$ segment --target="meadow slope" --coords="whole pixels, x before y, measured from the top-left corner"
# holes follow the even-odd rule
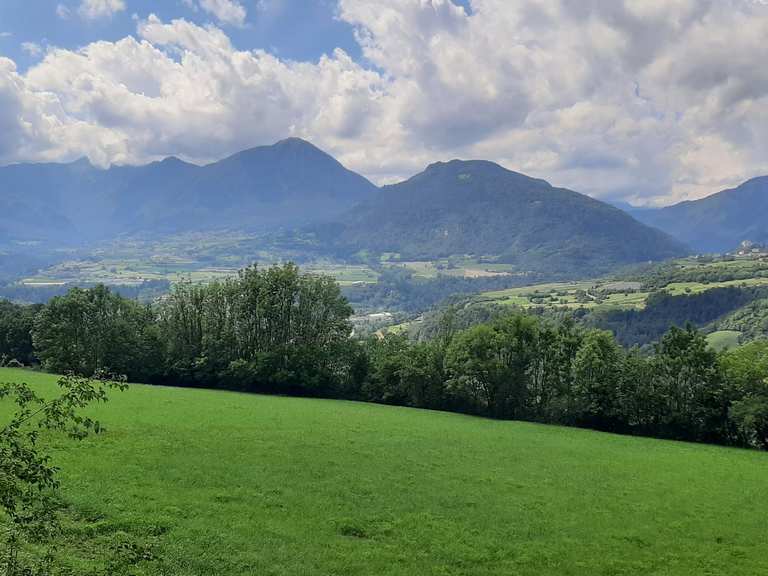
[[[189,389],[174,389],[136,385],[93,412],[107,425],[107,433],[79,444],[56,438],[55,459],[62,466],[63,495],[92,527],[78,532],[94,538],[107,529],[143,534],[155,543],[154,554],[163,561],[138,561],[132,573],[178,575],[485,575],[752,575],[768,573],[768,541],[766,537],[768,454],[706,446],[618,436],[574,429],[487,420],[450,414],[339,401],[281,398]],[[23,380],[44,388],[54,385],[55,376],[0,368],[0,381]],[[84,571],[99,562],[73,543],[67,552],[73,565]],[[0,422],[11,406],[0,402]]]

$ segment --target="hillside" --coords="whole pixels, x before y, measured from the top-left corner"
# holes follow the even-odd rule
[[[358,574],[550,575],[639,574],[753,576],[768,571],[768,548],[763,529],[768,506],[761,498],[768,454],[610,435],[573,429],[486,420],[442,413],[345,402],[267,397],[188,389],[133,386],[93,413],[108,426],[106,434],[72,447],[61,441],[54,457],[63,469],[64,496],[83,517],[68,532],[63,553],[81,574],[99,563],[86,559],[90,544],[109,545],[132,538],[136,549],[147,552],[130,572],[145,575]],[[0,379],[33,379],[40,387],[53,386],[54,376],[0,368]],[[0,414],[9,408],[0,402]]]
[[[20,164],[0,168],[0,237],[64,240],[72,242],[114,238],[122,233],[145,232],[160,234],[217,229],[265,230],[280,227],[297,227],[336,216],[374,192],[377,188],[361,176],[348,170],[330,156],[302,139],[286,139],[274,145],[253,148],[206,166],[196,166],[172,157],[143,166],[114,166],[104,171],[83,160],[68,164]]]
[[[620,264],[664,259],[685,254],[686,247],[665,234],[641,224],[620,210],[591,198],[503,168],[491,161],[454,161],[430,165],[425,171],[402,183],[385,187],[374,197],[350,211],[330,234],[340,248],[349,252],[364,250],[376,253],[396,253],[404,260],[432,260],[455,254],[470,254],[494,258],[501,262],[513,264],[523,270],[565,270],[586,273],[605,270]]]
[[[636,210],[631,213],[640,221],[665,231],[689,245],[700,253],[733,251],[743,241],[748,240],[760,243],[768,243],[768,175],[750,180],[734,189],[729,189],[699,200],[684,202],[660,209]]]

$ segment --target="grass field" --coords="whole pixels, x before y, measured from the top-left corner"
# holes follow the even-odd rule
[[[768,278],[749,278],[749,279],[704,283],[697,282],[671,283],[666,286],[665,290],[673,295],[678,295],[686,293],[700,293],[715,288],[738,287],[751,287],[768,286]]]
[[[707,340],[710,346],[715,350],[720,351],[737,347],[739,344],[742,333],[738,331],[726,330],[718,331],[711,333],[707,336]]]
[[[78,444],[56,438],[55,459],[62,466],[63,496],[95,526],[80,532],[96,538],[107,526],[153,538],[161,561],[137,563],[134,574],[197,575],[611,575],[755,575],[768,573],[768,540],[766,536],[768,454],[714,447],[616,436],[573,429],[479,419],[457,415],[345,402],[241,395],[221,392],[134,386],[94,412],[108,427],[106,434]],[[43,388],[53,386],[54,376],[0,368],[0,380],[27,380]],[[81,572],[93,562],[71,544],[65,552]],[[0,415],[11,408],[0,402]]]
[[[475,301],[491,302],[523,308],[543,307],[576,309],[581,308],[592,309],[598,307],[627,308],[643,309],[649,293],[638,291],[639,283],[605,282],[586,281],[586,282],[548,283],[482,293],[477,297]]]
[[[598,308],[629,309],[644,309],[650,292],[639,289],[639,283],[623,282],[587,281],[588,282],[547,283],[481,293],[475,298],[475,302],[492,302],[526,309],[541,307],[545,308],[592,309]],[[768,278],[750,278],[750,279],[703,283],[699,282],[671,283],[665,286],[663,290],[674,296],[689,294],[697,294],[717,288],[736,287],[759,287],[768,286]]]

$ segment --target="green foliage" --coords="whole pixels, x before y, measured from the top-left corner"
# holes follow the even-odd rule
[[[662,339],[656,347],[656,354],[652,361],[654,369],[654,385],[662,396],[663,407],[659,414],[658,428],[674,437],[681,437],[702,441],[716,441],[728,438],[727,421],[728,400],[725,393],[722,376],[716,353],[709,347],[704,335],[690,326],[686,329],[672,328]]]
[[[539,326],[535,318],[514,315],[488,325],[481,325],[459,334],[454,338],[446,353],[445,365],[450,378],[448,385],[450,392],[469,404],[494,417],[509,418],[525,418],[528,402],[529,372],[537,351]]]
[[[715,325],[716,329],[722,331],[734,331],[739,332],[744,340],[749,341],[768,338],[768,298],[762,298],[748,304],[723,318],[718,320]]]
[[[657,340],[672,326],[684,326],[689,323],[699,326],[704,326],[743,306],[764,295],[765,288],[749,288],[727,287],[711,289],[697,294],[671,295],[665,291],[655,292],[648,297],[645,308],[641,310],[596,310],[584,319],[588,325],[611,331],[621,343],[628,346],[649,344]]]
[[[706,442],[758,446],[753,434],[747,437],[744,426],[758,427],[760,404],[752,398],[761,395],[767,373],[762,364],[752,361],[758,375],[751,378],[758,383],[749,388],[742,383],[747,377],[736,375],[727,355],[721,360],[702,334],[691,327],[685,329],[671,328],[655,346],[655,354],[643,354],[637,349],[625,351],[609,332],[579,328],[569,319],[555,323],[544,318],[513,313],[459,332],[447,330],[442,338],[413,345],[400,335],[368,343],[369,373],[361,397],[368,400],[422,407],[437,407],[506,419],[519,419],[589,427],[597,429]],[[428,404],[411,392],[421,386],[430,390]],[[418,370],[406,371],[407,365],[418,366]]]
[[[243,270],[238,278],[205,285],[180,284],[160,307],[160,328],[165,346],[166,376],[173,382],[195,382],[249,391],[267,391],[283,393],[330,393],[347,379],[351,308],[341,294],[332,278],[301,273],[294,264],[262,270],[254,266]]]
[[[53,299],[37,314],[33,331],[33,338],[37,355],[45,368],[56,373],[71,372],[88,375],[103,371],[124,374],[135,380],[151,380],[156,373],[150,368],[158,366],[156,355],[160,345],[157,331],[153,325],[154,317],[150,308],[119,296],[102,285],[91,289],[72,289],[67,295]]]
[[[650,356],[622,349],[612,334],[576,325],[567,315],[519,313],[508,307],[476,308],[457,304],[426,320],[416,343],[401,335],[361,342],[351,339],[350,307],[332,278],[301,273],[293,263],[264,269],[248,267],[236,278],[206,285],[183,283],[153,308],[123,299],[103,287],[73,291],[43,307],[35,317],[33,334],[38,356],[47,368],[90,373],[108,368],[157,383],[284,394],[326,396],[474,413],[501,419],[522,419],[673,438],[757,446],[761,395],[729,380],[704,335],[693,329],[673,328],[662,337]],[[670,317],[703,319],[756,294],[748,290],[726,288],[677,297],[662,293],[651,296],[647,310],[625,317],[631,330],[650,330],[646,338],[662,332]],[[11,318],[19,316],[19,309],[12,308]]]
[[[56,493],[59,486],[57,470],[41,441],[41,433],[46,431],[61,432],[73,439],[82,440],[92,433],[98,433],[102,430],[100,422],[82,414],[82,410],[91,404],[106,402],[109,389],[125,389],[126,385],[121,381],[98,374],[92,378],[69,375],[61,377],[58,382],[61,393],[52,399],[46,400],[26,384],[16,383],[0,383],[0,400],[11,399],[18,408],[0,430],[0,507],[2,522],[3,538],[0,542],[0,568],[6,576],[50,574],[52,557],[49,552],[38,562],[27,551],[29,543],[49,542],[59,529],[58,516],[59,504]]]
[[[714,284],[725,282],[740,281],[768,278],[768,262],[749,259],[737,261],[727,257],[719,258],[709,258],[700,257],[694,258],[675,260],[654,264],[627,274],[631,278],[641,280],[645,289],[651,291],[660,290],[671,284],[685,284],[689,283]]]
[[[602,428],[613,428],[613,421],[620,422],[624,416],[619,395],[619,381],[622,370],[623,352],[610,333],[602,331],[589,331],[584,337],[573,359],[573,387],[575,411],[579,422]]]
[[[76,512],[57,553],[76,575],[143,576],[298,576],[312,574],[404,576],[492,576],[699,575],[757,576],[768,572],[765,526],[768,504],[764,498],[767,453],[603,434],[579,429],[490,420],[445,413],[363,403],[241,394],[208,390],[132,385],[129,393],[91,411],[92,417],[108,423],[108,435],[74,444],[61,440],[55,458],[61,469],[62,495]],[[0,368],[0,380],[26,380],[47,396],[55,387],[56,376]],[[121,570],[106,571],[102,555],[119,547],[127,552]],[[128,564],[148,550],[163,561]],[[0,415],[13,408],[0,401]],[[84,549],[82,537],[93,543]]]
[[[743,443],[764,449],[768,448],[768,340],[749,344],[723,354],[721,360],[726,379],[733,390],[734,399],[730,411],[730,416],[736,427]]]
[[[40,308],[39,306],[21,306],[0,300],[0,367],[14,361],[24,365],[30,365],[36,361],[34,352],[31,332],[33,327],[34,319]]]

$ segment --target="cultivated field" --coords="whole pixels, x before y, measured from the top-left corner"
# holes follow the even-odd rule
[[[623,437],[565,428],[486,420],[456,415],[347,402],[255,396],[200,390],[134,386],[94,412],[108,428],[105,435],[77,444],[55,437],[55,458],[62,467],[63,492],[75,518],[63,553],[78,574],[98,565],[98,547],[133,538],[130,550],[138,550],[133,574],[198,575],[551,575],[749,575],[768,574],[768,541],[765,537],[767,454],[708,446]],[[42,388],[53,387],[54,376],[0,368],[0,380],[30,380]],[[11,407],[0,403],[0,415]]]
[[[651,292],[642,288],[642,283],[635,282],[587,281],[588,282],[549,283],[482,293],[475,298],[474,302],[491,302],[528,309],[533,308],[567,308],[573,310],[583,308],[643,309]],[[662,290],[674,296],[689,294],[699,294],[716,288],[739,287],[747,288],[768,286],[768,278],[747,278],[749,279],[711,282],[676,282],[667,284]]]
[[[601,306],[620,308],[643,308],[649,293],[641,290],[641,284],[636,282],[605,282],[588,281],[586,282],[549,283],[482,293],[474,301],[479,302],[493,302],[527,309],[537,307],[577,309],[582,308],[592,309]]]

